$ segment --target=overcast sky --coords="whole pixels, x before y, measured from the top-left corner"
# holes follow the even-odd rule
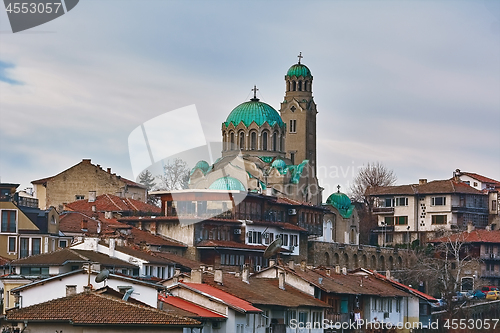
[[[396,173],[399,184],[416,183],[419,178],[446,179],[457,168],[500,180],[500,1],[144,1],[82,0],[73,10],[53,21],[20,33],[12,34],[5,10],[0,10],[0,181],[19,183],[23,189],[33,180],[54,175],[86,158],[127,178],[133,178],[127,140],[132,130],[144,122],[161,114],[192,104],[196,105],[208,141],[220,141],[222,123],[233,108],[248,99],[255,83],[259,89],[258,97],[278,110],[285,91],[284,76],[301,51],[314,78],[313,91],[318,111],[317,119],[318,160],[320,181],[327,195],[339,184],[346,188],[358,166],[378,160]]]

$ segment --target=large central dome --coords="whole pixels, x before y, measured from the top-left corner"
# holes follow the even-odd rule
[[[235,127],[242,122],[248,127],[251,123],[255,121],[258,126],[262,126],[266,122],[271,126],[277,124],[282,128],[284,124],[278,112],[274,108],[267,104],[259,101],[260,99],[254,98],[249,101],[241,104],[234,108],[226,119],[225,124],[227,127],[231,122]]]
[[[308,67],[302,64],[298,63],[299,64],[295,64],[290,67],[287,73],[287,76],[292,77],[294,76],[298,78],[298,77],[302,77],[301,76],[305,78],[310,77],[312,77],[311,72]]]

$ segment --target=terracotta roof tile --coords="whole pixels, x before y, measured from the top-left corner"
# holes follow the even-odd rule
[[[496,185],[500,185],[500,182],[490,178],[474,173],[468,172],[461,172],[461,174],[466,175],[479,181],[485,183],[491,183]]]
[[[184,285],[190,288],[209,295],[216,298],[221,300],[225,303],[232,307],[244,312],[261,312],[263,311],[255,307],[249,302],[210,285],[202,283],[187,283],[182,282],[181,285]]]
[[[460,233],[456,233],[449,236],[446,236],[431,240],[428,242],[435,243],[440,243],[452,241],[453,242],[458,241],[468,243],[495,243],[500,244],[500,230],[494,230],[490,231],[483,229],[476,229],[478,230],[473,230],[469,233],[466,231]]]
[[[458,182],[453,180],[435,180],[421,185],[417,184],[394,186],[389,186],[370,188],[365,192],[369,195],[405,195],[428,194],[462,193],[469,194],[482,194],[482,192],[477,190],[470,186],[462,182]]]
[[[191,314],[189,317],[196,318],[212,318],[210,319],[217,318],[222,319],[227,317],[207,309],[178,297],[174,296],[165,296],[160,294],[158,296],[158,300],[164,303],[180,309]]]
[[[199,326],[200,322],[194,319],[172,315],[160,310],[149,307],[138,305],[111,297],[92,292],[79,294],[57,299],[27,307],[8,311],[5,318],[9,321],[42,321],[46,322],[55,321],[69,322],[74,325],[89,325],[96,326],[113,324],[114,325],[140,325],[144,327],[160,325],[177,326]]]
[[[79,200],[66,204],[65,208],[70,210],[84,212],[91,212],[94,205],[97,211],[100,212],[110,211],[115,212],[135,212],[154,213],[158,214],[161,213],[161,208],[153,205],[148,204],[138,200],[127,198],[123,198],[110,194],[104,194],[96,197],[95,202],[90,202],[87,200]]]

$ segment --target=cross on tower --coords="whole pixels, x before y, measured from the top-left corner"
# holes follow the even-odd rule
[[[256,86],[255,84],[253,89],[251,89],[254,93],[254,99],[257,99],[256,94],[256,93],[259,89],[256,88]]]
[[[302,63],[301,62],[301,59],[304,57],[300,54],[302,53],[300,51],[298,57],[299,61],[298,59],[298,64]]]

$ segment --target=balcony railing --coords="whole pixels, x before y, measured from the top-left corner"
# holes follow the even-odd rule
[[[482,253],[480,256],[481,259],[486,260],[500,260],[500,253]]]
[[[484,270],[481,273],[481,277],[483,278],[487,278],[496,277],[500,278],[500,272],[496,271],[492,271]]]
[[[393,214],[394,212],[394,207],[375,207],[377,208],[373,208],[373,213],[376,214]]]

